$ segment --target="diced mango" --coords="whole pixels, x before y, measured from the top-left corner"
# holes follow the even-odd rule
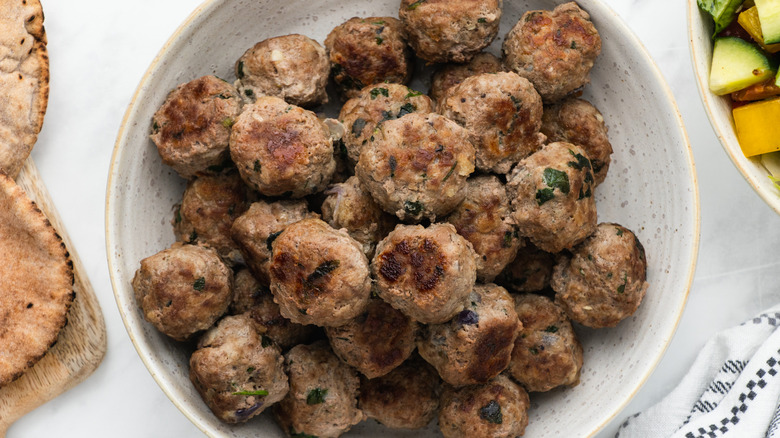
[[[780,97],[768,100],[752,103],[733,109],[733,115],[738,139],[744,155],[748,157],[780,150]]]
[[[780,52],[780,43],[768,45],[765,44],[760,22],[757,8],[754,6],[739,14],[737,21],[764,50],[771,53],[775,53]]]

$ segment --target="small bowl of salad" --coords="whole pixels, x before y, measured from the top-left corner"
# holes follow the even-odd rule
[[[780,0],[688,0],[688,16],[691,53],[700,93],[712,125],[722,145],[736,166],[754,189],[774,210],[780,214],[780,76],[777,71],[780,60]]]

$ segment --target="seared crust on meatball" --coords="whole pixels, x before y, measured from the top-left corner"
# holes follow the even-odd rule
[[[519,336],[515,342],[511,360],[508,370],[512,377],[530,392],[543,392],[562,385],[574,386],[578,384],[583,363],[583,350],[572,328],[571,323],[560,307],[547,297],[530,294],[523,294],[514,297],[517,314],[523,326]]]
[[[436,63],[451,62],[463,63],[468,61],[494,40],[497,34],[502,13],[502,0],[402,0],[399,11],[399,17],[404,25],[410,45],[419,57],[427,61]]]
[[[383,209],[406,221],[419,221],[426,217],[433,220],[452,211],[465,197],[466,178],[474,171],[474,148],[468,137],[468,131],[449,119],[436,114],[421,115],[416,113],[382,123],[362,151],[356,167],[356,174],[363,185]]]
[[[469,241],[473,246],[477,254],[477,278],[481,281],[492,281],[516,255],[519,248],[523,246],[524,240],[519,238],[516,225],[511,213],[510,203],[504,186],[497,177],[485,175],[469,179],[467,183],[466,198],[445,220],[454,225],[458,233]]]
[[[465,302],[474,285],[476,278],[476,255],[471,244],[456,232],[455,228],[449,224],[434,224],[429,227],[399,225],[383,240],[379,243],[371,267],[380,297],[414,320],[428,324],[438,324],[449,320],[464,308]]]
[[[361,245],[342,230],[335,230],[326,223],[318,219],[305,219],[287,227],[274,241],[271,266],[271,290],[283,316],[297,323],[333,327],[343,325],[363,312],[369,302],[371,283],[367,257],[363,254]]]
[[[410,80],[413,69],[413,58],[412,53],[406,42],[405,32],[400,21],[392,17],[353,17],[332,30],[326,39],[325,44],[331,65],[331,73],[343,97],[350,98],[357,96],[362,88],[368,85],[386,82],[405,84]]]
[[[283,369],[283,358],[278,347],[272,344],[264,343],[248,315],[227,316],[204,334],[190,360],[190,379],[204,401],[219,419],[228,423],[237,423],[244,422],[259,414],[268,407],[284,398],[289,389],[287,376]]]
[[[430,98],[403,85],[389,83],[370,85],[361,90],[359,94],[347,101],[341,108],[339,118],[344,125],[345,133],[343,140],[351,163],[357,163],[363,148],[374,135],[379,124],[385,121],[396,119],[415,112],[426,114],[434,112],[434,108]]]
[[[460,84],[448,90],[446,96],[437,104],[439,113],[465,127],[470,132],[470,139],[476,149],[476,167],[484,172],[507,173],[518,161],[539,149],[546,137],[539,132],[542,122],[542,100],[529,81],[512,72],[499,73],[485,73],[467,78]]]
[[[572,250],[572,256],[561,256],[555,266],[551,285],[556,292],[556,303],[560,305],[571,319],[590,328],[612,327],[633,314],[640,304],[647,290],[646,272],[647,264],[644,248],[632,231],[620,225],[612,223],[602,223],[590,237]]]
[[[176,340],[184,341],[197,332],[208,329],[223,314],[227,311],[232,295],[232,272],[222,261],[215,249],[192,245],[183,245],[176,243],[172,247],[142,260],[132,282],[136,299],[142,309],[145,319],[154,325],[161,332]]]
[[[588,154],[591,160],[596,186],[602,183],[606,177],[611,160],[612,148],[607,135],[607,128],[603,117],[597,108],[587,101],[576,98],[570,98],[556,104],[544,108],[541,131],[548,137],[548,141],[553,142],[561,141],[580,145]]]
[[[273,96],[283,99],[290,104],[308,107],[326,103],[328,99],[326,89],[330,67],[326,51],[319,43],[303,35],[292,34],[267,39],[256,44],[244,53],[236,63],[236,86],[244,97],[250,102],[261,96]]]
[[[357,372],[339,360],[331,351],[326,341],[320,341],[310,345],[298,345],[285,354],[285,369],[289,375],[290,392],[274,409],[275,418],[283,431],[289,435],[295,436],[310,435],[325,438],[335,438],[346,432],[354,425],[365,419],[365,415],[357,406],[359,379]]]
[[[444,381],[454,386],[486,383],[504,370],[510,362],[513,346],[522,326],[516,314],[513,300],[505,289],[494,284],[475,285],[466,306],[457,316],[447,323],[427,326],[423,331],[418,343],[419,353],[425,360],[435,367]]]
[[[539,10],[526,12],[505,38],[502,49],[505,64],[509,69],[530,80],[545,102],[550,103],[561,99],[590,82],[589,74],[595,60],[601,51],[601,38],[590,20],[590,16],[574,2],[558,5],[553,11]]]
[[[439,419],[439,425],[445,438],[513,438],[523,435],[528,422],[527,411],[530,405],[530,400],[526,391],[503,374],[487,384],[458,388],[446,387],[441,397]]]
[[[596,206],[592,191],[594,181],[590,162],[585,151],[578,146],[569,143],[557,142],[547,145],[518,164],[511,173],[507,186],[508,193],[511,199],[515,218],[521,235],[528,237],[531,242],[542,250],[553,253],[570,248],[584,240],[595,230],[597,222]]]
[[[336,229],[346,229],[350,236],[361,244],[365,255],[369,258],[373,257],[374,250],[378,241],[385,237],[393,228],[397,221],[394,216],[389,215],[376,204],[371,196],[361,185],[357,176],[352,176],[346,182],[334,185],[324,193],[328,195],[321,207],[323,220]]]
[[[504,270],[497,278],[496,282],[506,288],[511,292],[537,292],[549,287],[555,261],[555,256],[540,249],[529,243],[520,248],[514,260],[508,264]]]
[[[211,173],[209,167],[220,167],[228,158],[228,141],[234,121],[241,111],[242,102],[237,90],[230,84],[214,76],[204,76],[179,86],[170,93],[164,103],[153,116],[151,139],[157,147],[158,152],[164,163],[170,166],[182,177],[188,179],[200,174]]]
[[[435,101],[438,102],[443,98],[449,89],[459,84],[464,80],[469,77],[484,73],[497,73],[505,70],[499,58],[490,53],[486,52],[481,52],[473,57],[467,64],[447,64],[442,66],[434,72],[428,95]]]
[[[361,378],[359,405],[368,418],[373,418],[388,427],[399,429],[418,429],[426,426],[437,415],[439,403],[439,392],[441,380],[435,370],[428,364],[419,358],[415,358],[405,362],[397,368],[384,376],[372,379]]]
[[[329,128],[312,112],[287,103],[277,97],[260,97],[254,105],[247,105],[235,123],[230,139],[230,154],[238,169],[243,180],[250,186],[266,196],[281,196],[298,198],[321,191],[328,185],[336,169],[332,140]]]

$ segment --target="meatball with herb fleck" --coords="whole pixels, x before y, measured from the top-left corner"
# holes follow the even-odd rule
[[[560,305],[572,320],[591,328],[613,327],[626,318],[634,314],[644,297],[648,287],[646,279],[647,263],[643,246],[632,231],[620,225],[612,223],[601,223],[595,232],[582,243],[572,249],[572,256],[561,256],[555,267],[551,284],[556,293],[556,303]]]
[[[362,313],[368,304],[371,288],[368,261],[359,243],[353,239],[343,230],[335,230],[326,223],[318,219],[305,219],[287,227],[274,241],[270,270],[271,276],[271,290],[283,316],[300,324],[312,324],[327,327],[335,327],[345,324]]]
[[[154,325],[161,332],[176,340],[183,341],[188,340],[193,334],[211,327],[217,319],[227,311],[232,295],[233,278],[232,272],[223,262],[215,249],[199,246],[176,243],[171,247],[141,261],[140,266],[132,281],[136,299],[142,309],[145,319]]]
[[[412,53],[406,42],[405,32],[400,21],[392,17],[354,17],[332,29],[325,41],[331,65],[331,73],[342,95],[347,98],[356,97],[364,86],[386,82],[404,84],[410,80],[413,69],[413,58]]]
[[[500,59],[491,53],[482,52],[478,54],[466,64],[455,63],[443,65],[434,72],[429,93],[430,98],[437,102],[441,101],[449,89],[459,84],[464,80],[469,77],[484,73],[497,73],[505,70]]]
[[[469,296],[464,310],[449,322],[425,327],[418,342],[419,353],[426,361],[435,367],[444,381],[454,386],[486,383],[501,373],[509,364],[514,344],[522,326],[516,314],[513,300],[505,289],[494,284],[476,285]]]
[[[202,174],[213,173],[229,160],[228,145],[231,129],[242,108],[242,101],[236,89],[230,84],[214,76],[205,76],[180,85],[172,91],[152,119],[152,133],[150,137],[157,147],[158,152],[164,163],[172,168],[186,180]]]
[[[496,282],[506,288],[511,292],[536,292],[541,291],[549,287],[555,261],[555,255],[541,250],[529,243],[520,248],[514,260],[510,262],[501,274],[497,277]]]
[[[227,316],[204,334],[190,360],[190,379],[204,401],[219,419],[228,423],[239,423],[244,422],[257,415],[273,404],[283,399],[289,390],[288,379],[283,369],[283,358],[278,346],[264,342],[248,315]]]
[[[455,228],[449,224],[434,224],[428,227],[400,225],[379,243],[371,266],[379,296],[412,319],[427,324],[436,324],[448,321],[464,308],[467,298],[474,286],[476,278],[476,255],[471,244],[456,232]]]
[[[247,101],[252,102],[262,96],[272,96],[280,98],[291,104],[306,107],[311,107],[326,103],[328,99],[326,88],[330,69],[330,65],[326,51],[319,43],[303,35],[292,34],[267,39],[256,44],[244,53],[236,63],[235,69],[237,78],[236,86]]]

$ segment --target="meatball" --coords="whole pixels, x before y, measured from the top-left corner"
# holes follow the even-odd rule
[[[193,245],[183,245],[177,242],[172,247],[142,260],[139,268],[132,281],[135,296],[143,312],[145,318],[163,333],[176,340],[183,341],[189,339],[191,335],[211,327],[217,319],[227,311],[232,295],[232,272],[222,261],[214,249]]]
[[[633,314],[640,304],[647,290],[646,271],[647,264],[643,246],[632,231],[620,225],[611,223],[602,223],[590,237],[572,250],[571,257],[561,256],[555,267],[551,284],[556,293],[556,303],[560,305],[571,319],[590,328],[612,327]]]
[[[405,84],[411,79],[413,68],[413,55],[406,43],[406,37],[401,21],[392,17],[370,17],[364,18],[354,17],[333,29],[325,40],[325,44],[331,65],[331,73],[342,95],[347,98],[356,97],[364,86],[386,82]]]
[[[424,114],[435,112],[430,98],[403,85],[395,84],[379,84],[366,87],[356,96],[347,101],[341,108],[339,118],[344,124],[345,134],[343,138],[349,159],[353,163],[357,163],[363,148],[374,135],[376,129],[382,122],[399,118],[407,114],[417,112]]]
[[[285,354],[285,368],[289,377],[290,390],[286,397],[274,408],[274,414],[282,430],[293,436],[315,436],[323,438],[337,437],[349,430],[352,426],[365,419],[365,415],[357,406],[359,379],[357,372],[342,362],[333,354],[325,341],[320,341],[310,345],[298,345]]]
[[[370,194],[361,187],[359,180],[356,176],[352,176],[346,182],[332,186],[326,193],[328,196],[322,205],[322,218],[336,229],[346,229],[350,236],[361,244],[365,255],[369,258],[373,256],[374,250],[378,241],[385,237],[392,229],[396,222],[395,218],[382,210],[374,201]]]
[[[595,182],[594,186],[601,184],[607,176],[613,150],[607,135],[607,128],[602,115],[597,108],[587,101],[576,98],[569,98],[559,103],[546,107],[543,114],[541,132],[546,135],[551,142],[561,141],[580,145],[587,153],[591,160]]]
[[[441,101],[449,89],[459,84],[464,80],[469,77],[484,73],[497,73],[505,70],[499,59],[491,53],[481,52],[475,56],[468,64],[446,64],[436,70],[432,77],[432,82],[428,93],[431,99],[437,102]]]
[[[523,435],[528,422],[527,412],[531,404],[527,392],[503,374],[495,379],[487,384],[470,386],[459,388],[446,387],[443,392],[440,403],[439,424],[444,438],[513,438]]]
[[[573,386],[579,384],[580,372],[583,362],[583,350],[573,330],[571,323],[560,307],[547,297],[530,294],[515,295],[516,312],[523,326],[519,336],[515,342],[511,360],[508,371],[514,379],[531,392],[544,392],[563,385]]]
[[[378,299],[373,299],[361,315],[342,326],[326,328],[326,333],[335,354],[343,361],[356,369],[368,378],[375,378],[386,374],[404,362],[414,351],[418,328],[418,324],[382,300]]]
[[[215,248],[223,259],[228,263],[235,264],[241,260],[241,255],[235,243],[230,236],[230,231],[233,221],[248,209],[247,189],[237,172],[232,171],[213,176],[205,175],[189,181],[183,195],[182,202],[176,210],[173,220],[174,232],[178,241],[189,243],[199,243]]]
[[[368,261],[359,243],[342,230],[335,230],[326,223],[318,219],[305,219],[287,227],[273,243],[272,261],[270,267],[272,292],[283,316],[297,323],[333,327],[345,324],[362,313],[368,304],[371,288]]]
[[[171,167],[182,177],[188,179],[200,174],[210,173],[213,167],[220,168],[223,163],[229,159],[228,150],[228,142],[235,119],[241,111],[242,101],[236,89],[230,84],[214,76],[204,76],[179,86],[170,93],[164,103],[153,116],[151,139],[155,144],[162,161]]]
[[[266,285],[270,285],[270,262],[273,242],[284,229],[291,224],[306,218],[315,218],[316,214],[309,212],[305,201],[284,200],[275,202],[268,202],[260,200],[252,204],[247,211],[235,220],[231,228],[231,236],[238,245],[246,263],[260,283]]]
[[[428,227],[400,225],[379,243],[371,267],[376,281],[377,291],[381,298],[414,320],[428,324],[438,324],[449,320],[464,308],[466,299],[473,289],[476,278],[476,255],[471,244],[456,232],[455,228],[449,224],[434,224]]]
[[[327,125],[317,118],[314,113],[287,103],[277,97],[260,97],[254,105],[248,105],[235,123],[230,139],[230,155],[237,166],[243,180],[249,185],[266,196],[280,196],[298,198],[324,190],[329,183],[336,169],[332,139]]]
[[[470,139],[476,149],[476,167],[482,171],[506,174],[521,159],[531,154],[540,148],[546,137],[540,133],[543,107],[541,99],[529,81],[511,72],[487,73],[467,78],[460,84],[450,89],[438,104],[439,113],[465,127],[470,132]]]
[[[515,256],[518,250],[525,242],[519,238],[516,226],[511,214],[510,202],[504,186],[497,177],[484,175],[469,179],[466,190],[466,199],[447,217],[447,221],[455,226],[457,232],[471,243],[478,256],[477,263],[477,280],[489,282],[493,280]]]
[[[417,358],[406,362],[386,375],[372,379],[361,378],[359,405],[368,418],[373,418],[388,427],[399,429],[418,429],[424,427],[431,422],[438,412],[439,400],[440,379],[436,372],[429,364]]]
[[[589,74],[595,60],[601,51],[601,38],[590,20],[590,16],[574,2],[558,5],[553,11],[538,10],[526,12],[506,36],[502,47],[504,62],[507,68],[530,80],[545,102],[549,103],[562,99],[590,82]]]
[[[447,323],[428,326],[423,332],[418,342],[419,353],[425,360],[435,367],[444,381],[454,386],[462,386],[472,384],[483,384],[494,378],[506,368],[510,362],[513,346],[522,326],[515,311],[514,302],[506,290],[494,284],[475,285],[466,306],[457,316]]]
[[[504,270],[497,279],[497,283],[508,289],[511,292],[536,292],[541,291],[549,287],[555,262],[555,256],[547,252],[541,250],[530,243],[520,248],[515,258]]]
[[[383,122],[364,148],[356,167],[356,174],[363,185],[383,209],[406,221],[419,221],[426,217],[433,220],[452,211],[465,197],[466,178],[474,171],[474,148],[468,137],[468,131],[449,119],[436,114],[409,114],[399,119]]]
[[[460,63],[467,62],[495,39],[498,32],[500,19],[502,14],[502,0],[402,0],[399,11],[399,17],[404,25],[410,45],[419,57],[432,63],[455,62]]]
[[[259,414],[266,408],[283,399],[289,390],[288,379],[283,369],[283,358],[277,346],[264,343],[248,315],[227,316],[203,335],[198,344],[198,348],[190,357],[190,379],[204,401],[219,419],[228,423],[237,423],[244,422]]]
[[[570,248],[581,242],[595,230],[597,222],[596,202],[591,192],[594,180],[589,159],[586,152],[578,146],[569,143],[557,142],[546,145],[542,149],[523,160],[514,168],[509,178],[507,189],[511,199],[515,218],[521,235],[528,237],[531,242],[542,250],[553,253]]]
[[[328,99],[326,87],[328,81],[330,66],[325,49],[317,42],[303,35],[292,34],[267,39],[256,44],[242,55],[235,67],[237,79],[236,86],[244,97],[252,103],[259,96],[272,96],[280,98],[293,105],[311,107],[326,103]]]

